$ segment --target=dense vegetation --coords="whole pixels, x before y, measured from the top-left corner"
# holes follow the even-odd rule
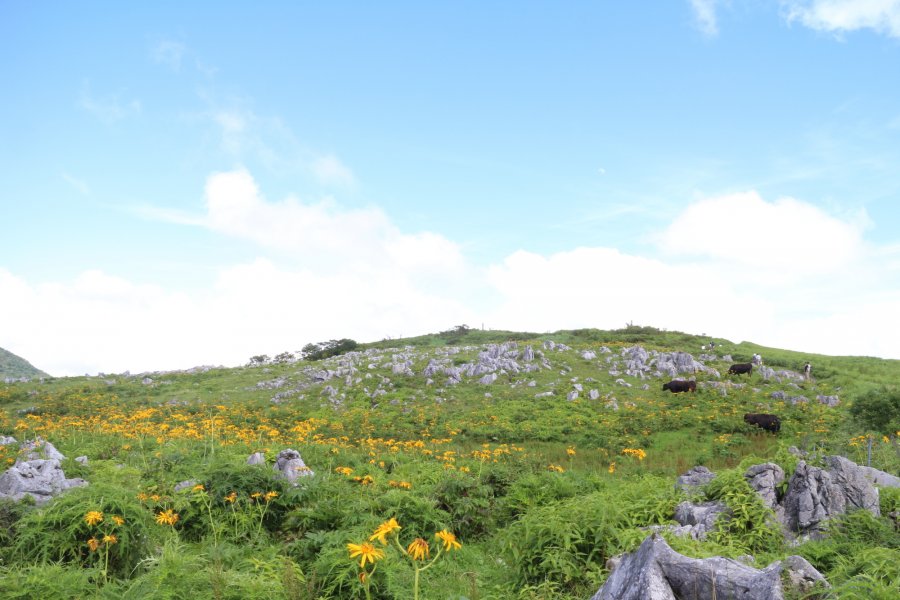
[[[900,464],[897,436],[899,361],[813,355],[715,339],[717,359],[703,361],[723,373],[721,380],[699,373],[698,381],[725,381],[723,388],[701,386],[695,394],[664,394],[660,379],[610,375],[605,360],[636,344],[650,350],[699,353],[711,338],[632,325],[617,331],[577,330],[544,335],[477,330],[459,326],[428,336],[367,344],[312,363],[286,354],[254,357],[246,367],[142,375],[67,378],[0,385],[0,435],[49,440],[69,458],[62,463],[67,477],[84,477],[91,485],[69,490],[42,508],[0,501],[0,598],[347,598],[510,599],[587,599],[604,582],[608,557],[635,548],[647,534],[643,527],[671,522],[674,506],[684,498],[673,487],[675,476],[700,463],[720,474],[704,495],[727,502],[737,516],[703,543],[665,535],[675,550],[694,556],[753,554],[759,566],[794,553],[804,555],[836,585],[836,597],[895,598],[900,581],[900,538],[890,518],[854,512],[833,523],[828,539],[789,548],[741,474],[749,465],[772,460],[791,473],[797,461],[789,445],[811,452],[810,462],[835,453],[897,475]],[[450,386],[442,374],[422,375],[433,359],[457,366],[471,364],[487,344],[514,341],[539,351],[546,338],[574,349],[542,351],[551,368],[502,375],[489,386],[472,377]],[[808,359],[813,365],[813,380],[787,386],[758,376],[727,376],[724,354],[746,361],[756,352],[773,368],[799,371]],[[300,477],[297,487],[271,475],[275,456],[286,447],[299,450],[313,475]],[[742,414],[759,411],[779,413],[783,426],[777,437],[744,424]],[[881,494],[882,515],[900,509],[900,491],[887,489]],[[16,445],[0,446],[0,462],[14,464]],[[810,401],[793,403],[770,396],[785,389]],[[246,465],[248,455],[264,452],[267,467]],[[817,395],[840,396],[836,408],[816,401]],[[576,384],[584,388],[577,398],[566,399]],[[584,359],[581,350],[598,351],[597,358]]]

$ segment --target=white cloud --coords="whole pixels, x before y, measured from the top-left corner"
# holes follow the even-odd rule
[[[399,269],[403,272],[426,272],[436,269],[441,273],[460,272],[465,264],[457,244],[433,233],[405,234],[400,232],[380,209],[374,207],[351,209],[342,208],[329,199],[309,204],[291,196],[280,202],[269,202],[261,194],[252,176],[245,169],[214,174],[208,178],[205,191],[206,201],[205,225],[215,231],[250,240],[262,246],[290,252],[293,257],[323,269],[356,265],[361,268],[383,270]]]
[[[900,37],[900,0],[783,0],[786,18],[790,22],[797,21],[810,28],[817,30],[838,33],[863,29],[870,29],[895,37]]]
[[[764,200],[754,192],[702,199],[688,205],[656,239],[659,245],[656,257],[630,255],[613,248],[583,247],[546,256],[521,250],[480,272],[467,263],[457,244],[434,232],[402,233],[379,208],[343,208],[333,201],[305,203],[295,198],[268,202],[249,173],[241,169],[208,177],[205,213],[194,216],[162,211],[159,216],[255,243],[263,256],[219,267],[212,287],[182,293],[90,270],[67,282],[33,283],[0,268],[0,314],[17,316],[3,325],[3,346],[53,374],[161,370],[207,364],[237,365],[253,354],[295,351],[307,342],[344,337],[365,341],[437,331],[457,323],[484,324],[490,328],[539,331],[587,327],[618,328],[629,322],[825,354],[864,354],[900,358],[900,321],[895,318],[900,299],[900,247],[867,245],[858,218],[834,216],[796,199]],[[810,268],[796,266],[819,257]]]
[[[314,159],[311,164],[311,169],[317,179],[321,182],[326,184],[330,183],[342,185],[352,185],[355,181],[352,171],[347,167],[336,157],[331,155],[327,155]]]
[[[840,219],[794,198],[767,202],[754,192],[699,200],[685,208],[657,238],[660,252],[657,259],[625,254],[613,248],[582,248],[545,257],[521,250],[489,270],[489,280],[502,298],[488,319],[492,327],[543,331],[574,327],[617,328],[629,322],[697,333],[706,332],[737,341],[749,340],[766,345],[829,354],[871,354],[900,358],[900,338],[895,313],[900,297],[898,248],[873,248],[864,242],[859,218]]]
[[[240,365],[253,354],[295,351],[310,342],[346,337],[364,341],[437,331],[457,322],[471,322],[471,315],[460,303],[416,288],[403,274],[320,274],[307,270],[283,269],[265,258],[221,269],[212,289],[189,294],[164,290],[156,286],[142,285],[98,271],[86,271],[68,283],[32,284],[0,268],[0,308],[4,314],[14,314],[17,318],[4,326],[3,346],[53,375],[77,375],[87,373],[178,369],[205,364]]]
[[[719,0],[690,0],[691,7],[693,11],[697,28],[703,33],[708,36],[716,36],[718,33],[716,10]]]
[[[181,67],[182,59],[187,49],[186,45],[180,42],[168,39],[164,39],[156,43],[151,49],[150,53],[151,57],[155,62],[169,66],[173,71],[179,71]]]
[[[815,206],[790,198],[782,198],[772,202],[765,201],[755,191],[700,200],[688,206],[658,238],[662,250],[668,254],[704,258],[728,262],[740,268],[752,268],[770,277],[772,271],[791,276],[832,272],[858,261],[863,250],[861,222],[847,222],[827,214]]]
[[[108,124],[119,121],[127,117],[141,113],[141,103],[138,99],[122,100],[117,94],[103,97],[97,97],[93,95],[89,82],[85,81],[82,86],[79,101],[80,107],[100,120]]]

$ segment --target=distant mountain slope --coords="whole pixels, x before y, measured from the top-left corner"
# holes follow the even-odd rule
[[[36,368],[24,359],[0,347],[0,378],[15,378],[26,377],[30,378],[41,377],[49,377],[48,374]]]

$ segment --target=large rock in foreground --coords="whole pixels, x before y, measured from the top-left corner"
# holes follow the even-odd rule
[[[831,517],[845,513],[849,510],[864,509],[876,516],[880,515],[878,491],[867,478],[865,472],[857,465],[844,457],[836,456],[825,457],[826,469],[808,465],[803,459],[799,462],[789,484],[784,500],[784,522],[787,529],[793,532],[818,536],[825,521]]]
[[[37,459],[18,462],[0,476],[0,498],[6,497],[18,501],[24,499],[27,495],[33,498],[36,504],[44,504],[53,496],[69,488],[88,485],[83,479],[66,479],[58,459]]]
[[[788,580],[801,589],[810,589],[817,581],[827,585],[823,576],[801,557],[795,556],[773,563],[764,569],[754,569],[734,560],[720,557],[697,559],[686,557],[674,551],[661,536],[654,534],[645,539],[637,551],[624,557],[604,584],[590,600],[675,600],[686,598],[693,600],[733,599],[748,600],[784,600],[781,579],[782,570],[788,571]]]

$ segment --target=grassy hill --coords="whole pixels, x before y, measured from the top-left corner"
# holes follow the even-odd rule
[[[759,567],[791,554],[802,554],[829,577],[842,597],[892,598],[900,580],[900,539],[890,518],[854,514],[837,524],[829,540],[789,547],[769,523],[768,516],[740,474],[751,464],[775,461],[790,475],[798,461],[788,447],[809,451],[812,463],[829,453],[843,455],[897,475],[900,467],[895,420],[876,426],[852,407],[876,395],[892,411],[892,398],[882,387],[900,381],[900,361],[805,354],[715,338],[715,356],[700,354],[711,338],[639,326],[610,332],[589,329],[540,334],[455,328],[438,334],[360,345],[354,352],[310,363],[284,355],[235,369],[203,369],[132,376],[74,377],[0,385],[0,435],[48,439],[69,458],[63,464],[66,475],[90,481],[39,509],[0,502],[0,597],[15,597],[23,588],[40,598],[412,598],[418,585],[420,599],[587,599],[607,577],[606,559],[640,544],[648,526],[669,523],[680,496],[673,478],[700,463],[719,473],[722,484],[706,494],[727,503],[738,516],[703,543],[665,535],[676,550],[694,556],[753,554]],[[671,352],[688,352],[703,363],[695,394],[671,394],[660,389],[669,376],[629,368],[633,355],[656,361]],[[278,453],[287,448],[298,450],[314,475],[300,477],[296,487],[272,476]],[[747,361],[756,352],[777,375],[727,376],[730,361]],[[774,412],[783,420],[778,436],[744,424],[744,412]],[[882,490],[882,514],[900,509],[900,491]],[[17,446],[0,446],[0,462],[15,462]],[[798,375],[807,359],[814,365],[812,381]],[[246,465],[248,455],[265,455],[265,467]],[[839,398],[836,407],[818,400]]]
[[[0,347],[0,379],[11,378],[20,378],[25,377],[30,378],[49,377],[49,375],[33,366],[26,360]]]

